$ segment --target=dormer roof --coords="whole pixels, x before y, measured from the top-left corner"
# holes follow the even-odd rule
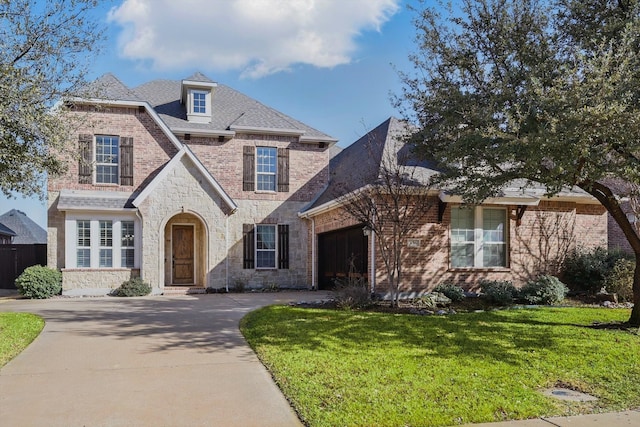
[[[194,74],[187,78],[181,81],[181,101],[183,104],[187,104],[187,93],[190,88],[194,89],[198,89],[207,91],[212,92],[215,87],[217,87],[217,83],[210,79],[210,78],[199,72],[195,72]]]

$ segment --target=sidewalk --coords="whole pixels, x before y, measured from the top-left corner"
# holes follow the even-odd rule
[[[596,427],[607,426],[607,427],[630,426],[640,426],[640,410],[632,410],[616,413],[611,413],[582,415],[567,417],[556,417],[516,421],[476,424],[468,424],[462,427]]]

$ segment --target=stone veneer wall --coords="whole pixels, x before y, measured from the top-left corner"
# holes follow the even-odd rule
[[[120,286],[123,282],[135,277],[139,277],[140,273],[138,269],[66,269],[63,271],[62,294],[68,296],[104,296]]]

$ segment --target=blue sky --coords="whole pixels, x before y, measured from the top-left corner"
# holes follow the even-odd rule
[[[338,145],[345,147],[390,116],[399,114],[391,105],[390,94],[399,94],[402,87],[396,70],[411,71],[408,55],[414,50],[413,14],[406,7],[413,0],[212,0],[122,0],[103,2],[96,14],[107,28],[107,39],[103,51],[92,64],[89,80],[111,71],[129,88],[154,79],[182,79],[198,71],[259,101],[339,139]],[[46,202],[22,197],[8,199],[0,194],[0,215],[13,207],[21,210],[46,229]]]

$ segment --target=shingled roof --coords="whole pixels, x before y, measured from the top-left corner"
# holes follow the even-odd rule
[[[47,244],[47,232],[20,210],[13,209],[0,216],[0,223],[15,233],[12,243],[15,244]]]
[[[185,105],[181,101],[182,81],[166,80],[154,80],[134,88],[128,88],[112,74],[108,73],[98,79],[86,88],[82,93],[84,97],[116,101],[146,102],[155,110],[160,118],[175,133],[218,133],[222,135],[232,134],[236,131],[280,133],[300,136],[301,141],[335,143],[336,139],[231,88],[219,83],[212,91],[211,123],[196,123],[188,121]],[[197,72],[184,81],[214,83],[211,79],[200,72]]]

